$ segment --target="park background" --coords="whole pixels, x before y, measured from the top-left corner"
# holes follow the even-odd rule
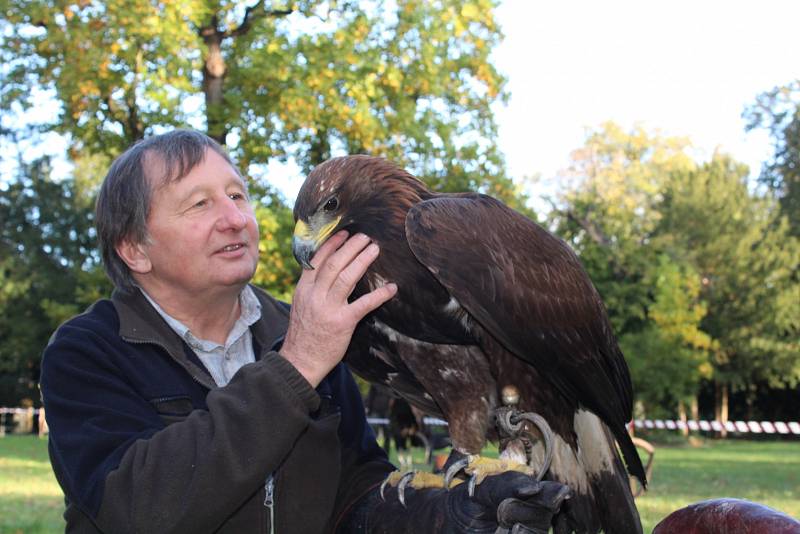
[[[577,252],[604,299],[633,376],[637,419],[797,421],[800,410],[800,83],[795,30],[800,10],[793,2],[663,2],[559,3],[468,1],[120,1],[0,1],[0,295],[0,406],[40,406],[37,384],[41,351],[56,326],[110,291],[95,245],[92,203],[110,161],[135,140],[179,126],[198,128],[225,144],[249,179],[262,236],[260,265],[254,283],[289,301],[299,270],[291,256],[292,203],[305,173],[327,158],[352,152],[391,157],[439,191],[477,190],[497,197],[561,236]],[[771,461],[781,476],[747,478],[709,491],[770,486],[782,496],[773,505],[800,500],[797,441],[749,442],[736,465],[752,464],[756,473]],[[689,442],[676,432],[653,436],[675,447]],[[717,435],[706,434],[699,445],[718,451]],[[710,458],[686,472],[714,472]],[[778,453],[795,458],[782,465]]]

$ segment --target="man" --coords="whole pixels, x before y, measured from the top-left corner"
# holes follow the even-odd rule
[[[379,251],[367,236],[340,234],[322,246],[299,280],[291,309],[249,284],[258,260],[258,228],[245,183],[221,146],[200,133],[179,130],[136,143],[113,163],[98,195],[97,212],[98,239],[107,272],[116,287],[110,300],[102,300],[58,328],[43,356],[41,388],[50,430],[50,456],[56,476],[65,493],[67,530],[78,532],[428,532],[495,532],[499,518],[504,525],[549,523],[554,495],[563,495],[563,486],[538,484],[517,473],[491,478],[469,499],[463,484],[452,490],[409,490],[403,506],[393,489],[381,500],[377,488],[392,469],[367,424],[357,387],[341,360],[358,321],[397,293],[391,282],[351,303],[347,297]]]

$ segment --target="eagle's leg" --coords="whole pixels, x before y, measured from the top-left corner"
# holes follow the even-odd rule
[[[496,459],[462,453],[454,449],[451,453],[445,465],[446,472],[444,478],[445,487],[449,488],[463,481],[458,476],[463,474],[469,476],[468,487],[469,494],[473,496],[475,487],[483,481],[487,476],[494,475],[509,471],[517,471],[532,477],[536,476],[536,470],[515,458],[501,457]]]
[[[518,471],[541,481],[549,469],[552,458],[553,433],[546,421],[540,415],[529,412],[521,412],[514,408],[505,406],[495,410],[495,421],[504,446],[499,459],[493,459],[471,454],[466,454],[456,449],[452,450],[445,465],[445,476],[425,472],[411,471],[402,474],[398,471],[392,472],[381,485],[380,492],[383,497],[386,486],[397,486],[400,501],[404,503],[404,490],[409,485],[415,489],[428,488],[450,488],[464,481],[455,477],[462,472],[469,476],[468,493],[472,497],[476,485],[481,483],[487,476],[510,471]],[[544,460],[538,470],[530,465],[529,454],[533,443],[540,439],[531,432],[528,423],[538,429],[544,444]]]
[[[547,421],[541,416],[532,412],[521,412],[513,407],[506,406],[498,408],[495,412],[496,425],[501,438],[501,442],[505,442],[504,452],[507,451],[523,449],[525,453],[523,457],[526,464],[531,465],[533,461],[531,453],[533,443],[542,440],[544,448],[544,454],[539,468],[535,475],[537,480],[542,480],[549,469],[552,462],[553,450],[553,433]],[[537,428],[540,437],[531,432],[531,427]]]
[[[454,449],[451,453],[445,466],[446,472],[444,479],[445,487],[450,487],[456,476],[462,473],[469,475],[469,492],[472,496],[476,484],[480,484],[487,476],[508,471],[519,471],[541,481],[549,469],[552,458],[553,433],[546,421],[538,414],[527,412],[521,412],[512,407],[500,407],[495,412],[495,420],[503,445],[499,459],[486,458],[476,455],[465,454]],[[532,444],[542,440],[544,447],[544,454],[541,466],[537,469],[532,465],[531,456]],[[538,429],[540,437],[533,433],[531,427]]]

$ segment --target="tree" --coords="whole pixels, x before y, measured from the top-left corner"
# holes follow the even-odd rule
[[[712,378],[712,368],[709,362],[709,352],[714,346],[711,337],[700,329],[700,324],[707,312],[707,306],[699,299],[701,286],[699,277],[689,266],[678,264],[665,253],[658,256],[658,263],[652,266],[644,283],[652,291],[652,300],[647,309],[648,322],[640,331],[624,333],[620,339],[620,346],[627,355],[633,381],[636,386],[639,399],[648,410],[650,416],[674,414],[675,407],[684,414],[684,406],[695,402],[702,379]]]
[[[684,153],[689,143],[684,139],[652,135],[639,125],[628,133],[615,124],[610,122],[588,133],[585,146],[573,152],[571,166],[561,177],[563,186],[551,212],[551,221],[557,233],[568,241],[579,255],[606,303],[615,331],[619,334],[640,330],[646,318],[646,312],[651,296],[645,281],[649,266],[656,263],[656,255],[649,245],[653,230],[660,216],[657,205],[666,177],[676,169],[690,168],[694,162]]]
[[[38,375],[38,359],[52,331],[63,321],[80,311],[109,289],[99,265],[99,257],[94,247],[93,210],[86,197],[72,179],[56,183],[49,179],[50,167],[48,159],[41,159],[22,166],[19,179],[0,188],[0,218],[3,222],[0,235],[0,348],[0,381],[13,384],[0,389],[5,396],[12,389],[12,397],[23,395],[36,399],[35,380]]]
[[[693,168],[694,162],[684,153],[689,144],[685,139],[665,137],[650,133],[638,126],[628,133],[612,122],[588,133],[585,146],[573,152],[571,166],[563,177],[563,188],[551,216],[556,231],[573,245],[604,300],[616,334],[630,367],[637,398],[650,414],[671,411],[697,394],[699,379],[708,373],[706,347],[707,341],[697,329],[705,310],[694,291],[699,284],[692,269],[654,244],[653,240],[661,215],[659,207],[670,173]]]
[[[635,388],[647,407],[660,405],[670,410],[697,395],[701,379],[713,379],[718,385],[721,403],[730,389],[743,389],[758,381],[775,385],[798,384],[800,367],[798,338],[800,289],[792,274],[796,269],[800,251],[772,197],[755,194],[746,187],[747,168],[724,155],[716,154],[710,162],[698,164],[685,154],[686,141],[652,135],[637,127],[629,133],[610,123],[589,135],[585,147],[573,153],[573,162],[552,221],[559,233],[574,246],[608,306],[612,322],[631,367]]]
[[[148,133],[176,125],[204,123],[211,136],[228,143],[243,168],[293,156],[305,170],[336,153],[368,152],[398,160],[439,189],[481,189],[514,198],[512,183],[503,175],[503,163],[494,143],[496,128],[489,104],[505,97],[503,79],[489,61],[489,53],[502,36],[493,21],[493,0],[425,2],[421,0],[347,2],[307,0],[272,9],[262,0],[253,3],[205,0],[159,3],[144,0],[100,2],[85,0],[66,5],[52,0],[5,2],[2,103],[5,110],[31,108],[43,91],[61,102],[62,113],[46,126],[70,135],[75,153],[85,150],[113,155]],[[203,109],[200,114],[191,109],[192,104]]]
[[[748,168],[723,155],[716,156],[695,170],[674,174],[664,194],[658,231],[660,246],[679,253],[700,274],[702,283],[701,297],[709,309],[700,326],[715,342],[713,354],[714,376],[724,400],[730,388],[741,389],[761,380],[774,387],[795,386],[800,382],[800,286],[793,275],[800,260],[800,243],[790,234],[788,222],[780,217],[779,207],[771,197],[753,194],[747,187]]]
[[[748,123],[748,129],[763,128],[768,130],[773,139],[774,155],[763,167],[760,180],[770,188],[780,200],[781,212],[789,219],[792,236],[800,237],[800,79],[759,95],[755,103],[746,110],[744,115]]]

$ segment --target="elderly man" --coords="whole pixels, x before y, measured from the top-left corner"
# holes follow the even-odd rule
[[[450,490],[425,489],[407,492],[404,506],[392,490],[381,500],[377,488],[392,469],[366,422],[358,390],[342,359],[358,320],[394,296],[398,288],[390,283],[350,303],[347,297],[379,251],[366,235],[338,235],[322,246],[298,282],[291,309],[249,284],[257,264],[259,235],[245,181],[220,146],[203,134],[179,130],[137,143],[112,163],[97,200],[98,237],[107,273],[117,288],[109,300],[101,300],[57,329],[43,357],[41,387],[50,430],[50,457],[66,499],[66,530],[78,532],[262,532],[301,533],[328,532],[494,532],[499,524],[531,532],[546,529],[553,511],[551,494],[564,488],[539,484],[514,472],[492,478],[470,499],[463,485]]]

